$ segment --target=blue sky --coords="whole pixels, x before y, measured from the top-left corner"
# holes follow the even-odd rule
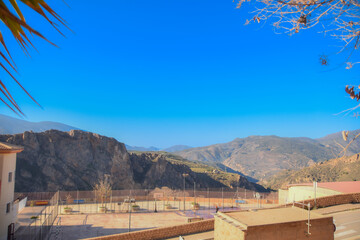
[[[3,72],[2,77],[10,86],[30,121],[56,121],[115,138],[130,145],[166,147],[177,144],[200,146],[229,141],[235,138],[253,135],[303,136],[315,138],[346,129],[358,129],[359,120],[347,115],[333,115],[356,104],[346,96],[344,89],[345,84],[358,84],[359,71],[356,67],[349,71],[341,64],[347,54],[336,54],[342,43],[317,33],[319,29],[302,32],[291,37],[285,34],[275,34],[270,25],[256,24],[243,26],[253,6],[249,5],[239,10],[233,1],[177,1],[171,0],[149,1],[108,1],[104,4],[97,1],[67,1],[69,8],[61,1],[50,2],[52,7],[66,19],[74,33],[62,28],[66,38],[60,35],[38,16],[25,9],[28,22],[60,47],[56,48],[35,37],[33,41],[38,51],[31,49],[31,58],[25,56],[14,40],[5,32],[6,39],[19,71],[17,77],[45,109],[38,108]],[[318,58],[322,54],[329,54],[330,65],[326,67],[320,66]],[[3,113],[14,116],[5,106],[0,106]]]

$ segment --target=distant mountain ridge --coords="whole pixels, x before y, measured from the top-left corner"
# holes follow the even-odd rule
[[[53,129],[61,131],[80,130],[79,128],[56,122],[47,121],[37,122],[32,122],[20,119],[15,118],[1,114],[0,115],[0,134],[13,134],[22,133],[26,131],[40,132],[44,132],[44,131]]]
[[[147,147],[132,146],[124,144],[126,145],[127,150],[132,151],[140,151],[144,152],[153,151],[159,151],[172,152],[181,151],[183,150],[192,148],[192,147],[185,145],[176,145],[163,149],[158,148],[153,146]]]
[[[168,148],[162,149],[162,151],[169,152],[173,152],[180,151],[192,148],[192,147],[185,145],[175,145],[173,146]]]
[[[344,146],[348,143],[342,139],[341,132],[337,133],[331,134],[322,138],[316,139],[301,137],[292,138],[273,136],[251,136],[244,138],[237,138],[230,142],[202,147],[194,148],[176,152],[175,153],[189,160],[213,163],[221,163],[235,170],[243,173],[248,176],[259,180],[263,180],[284,169],[298,169],[312,165],[318,162],[325,161],[334,158],[342,149],[339,144]],[[356,154],[360,148],[360,138],[349,147],[347,154]],[[360,130],[354,130],[348,135],[353,136],[360,132]]]
[[[152,146],[148,147],[148,148],[146,147],[132,146],[125,144],[127,150],[130,151],[140,151],[144,152],[151,151],[159,151],[160,149],[156,147]]]

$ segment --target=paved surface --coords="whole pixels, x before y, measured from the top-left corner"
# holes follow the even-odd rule
[[[330,214],[333,216],[336,226],[337,229],[334,236],[336,240],[359,240],[360,238],[360,209],[356,210]]]
[[[38,216],[40,213],[45,207],[43,206],[37,206],[33,207],[25,207],[18,215],[18,222],[20,225],[22,227],[30,225],[31,223],[35,221],[35,220],[30,218],[33,216]]]
[[[72,240],[73,239],[80,239],[128,232],[129,222],[129,214],[125,213],[118,214],[104,214],[60,215],[61,219],[62,239]],[[160,212],[156,213],[131,213],[131,231],[136,231],[153,228],[182,224],[187,223],[187,216],[177,212]]]
[[[87,214],[59,215],[61,218],[61,231],[62,239],[82,239],[92,237],[128,232],[129,220],[129,213],[112,213],[110,214]],[[131,230],[135,231],[159,227],[162,227],[186,223],[189,217],[202,217],[205,219],[212,218],[215,212],[212,208],[211,210],[199,210],[195,212],[189,210],[184,213],[183,211],[172,211],[153,213],[146,213],[140,212],[131,214]],[[360,213],[359,204],[347,204],[316,210],[313,212],[326,214],[334,217],[337,228],[335,235],[335,240],[360,240]],[[209,239],[213,239],[213,231],[208,232],[183,236],[185,240]],[[36,214],[34,209],[26,213],[28,218]],[[178,240],[179,236],[168,240]],[[230,208],[224,210],[227,211],[232,209]],[[244,205],[242,209],[247,209]],[[234,208],[231,210],[238,210]]]

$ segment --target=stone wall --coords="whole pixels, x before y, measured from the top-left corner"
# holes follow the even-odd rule
[[[213,230],[214,228],[214,219],[209,219],[211,220],[207,220],[191,223],[173,226],[157,228],[139,231],[127,233],[118,234],[99,237],[91,238],[87,240],[153,240],[181,236],[189,234],[198,233]]]

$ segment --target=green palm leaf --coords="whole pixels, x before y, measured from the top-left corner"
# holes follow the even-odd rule
[[[11,32],[26,55],[28,52],[27,48],[34,46],[28,37],[28,33],[38,36],[56,47],[56,45],[48,40],[40,33],[26,23],[25,18],[18,5],[16,0],[8,0],[16,13],[11,12],[3,0],[0,0],[0,19]],[[19,0],[23,3],[35,11],[47,20],[59,33],[63,35],[56,25],[46,14],[50,14],[50,16],[63,25],[68,28],[65,21],[43,0]],[[2,34],[0,30],[0,43],[6,51],[0,50],[0,55],[4,62],[0,61],[0,65],[22,89],[35,103],[41,107],[40,105],[12,74],[9,70],[9,67],[16,72],[16,65],[7,47]],[[20,116],[24,114],[5,84],[0,78],[0,101],[13,111]]]

